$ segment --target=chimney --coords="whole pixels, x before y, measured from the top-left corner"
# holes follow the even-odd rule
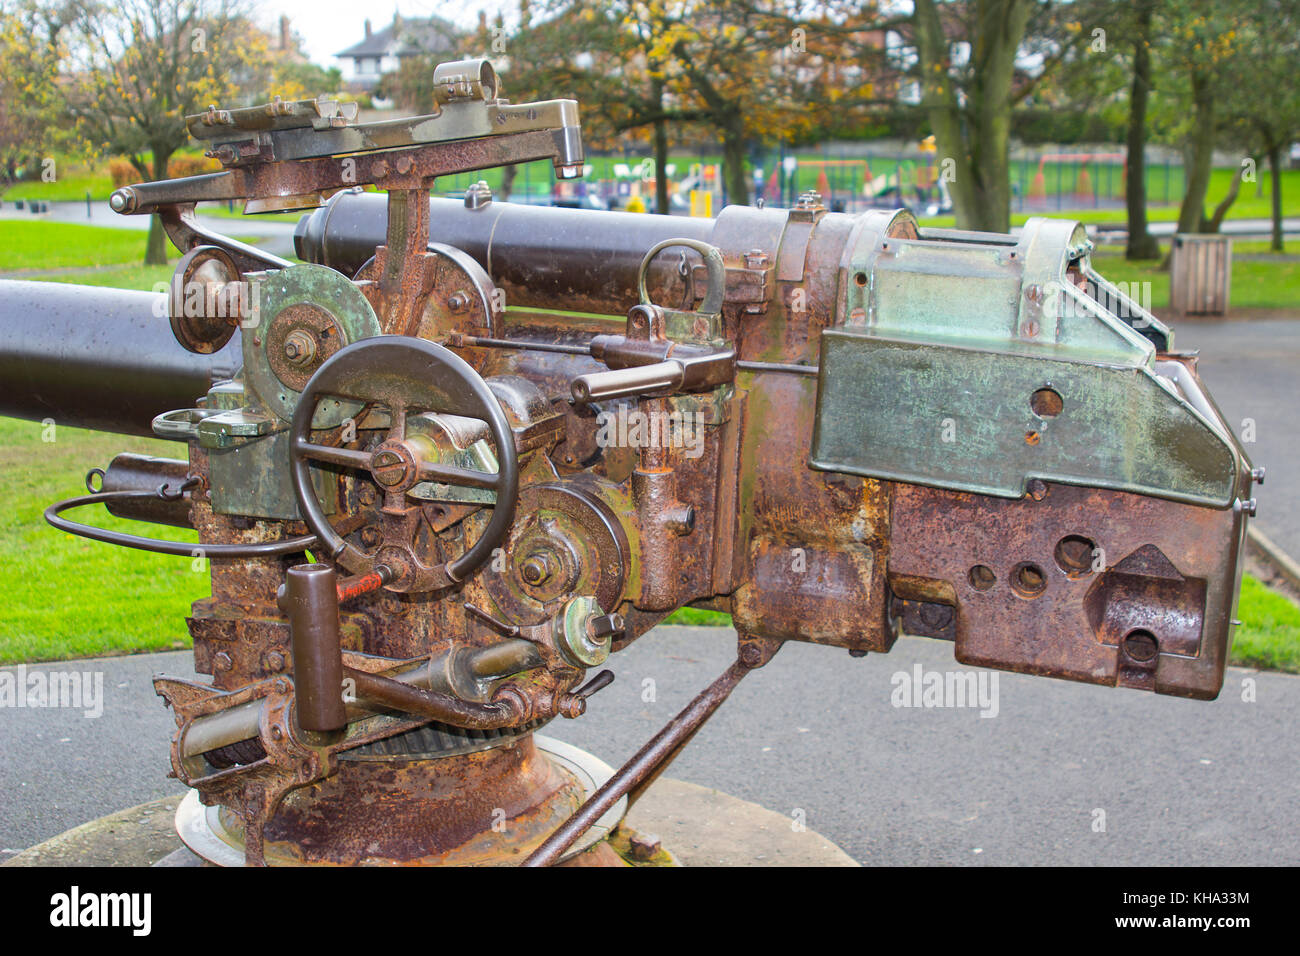
[[[364,22],[364,32],[367,39],[372,36],[372,25],[370,20],[366,19]]]
[[[279,22],[280,50],[286,52],[291,49],[290,21],[286,15],[281,15]]]

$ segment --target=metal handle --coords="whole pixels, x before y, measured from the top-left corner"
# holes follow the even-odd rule
[[[637,279],[639,299],[642,304],[651,304],[647,288],[646,279],[650,263],[663,249],[679,246],[692,249],[701,255],[707,270],[707,291],[699,311],[703,313],[717,313],[721,311],[725,293],[725,265],[720,250],[711,244],[688,238],[672,238],[656,243],[644,256],[639,266]]]
[[[105,543],[158,553],[192,558],[197,552],[208,558],[244,558],[273,556],[300,552],[316,547],[319,542],[315,535],[310,535],[276,541],[251,544],[213,544],[174,542],[106,530],[72,521],[61,517],[62,512],[78,507],[111,501],[157,497],[169,500],[167,496],[180,493],[165,484],[153,492],[124,491],[116,492],[101,492],[59,501],[45,509],[44,518],[52,526],[65,532]]]

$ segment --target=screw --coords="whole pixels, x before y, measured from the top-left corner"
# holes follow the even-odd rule
[[[1028,493],[1035,501],[1041,501],[1046,497],[1048,489],[1044,482],[1038,479],[1032,479],[1028,484]],[[1035,441],[1030,441],[1027,435],[1026,439],[1031,444],[1035,444]]]
[[[1265,469],[1263,466],[1252,468],[1251,474],[1252,481],[1262,485],[1264,483],[1265,473]]]
[[[747,667],[753,668],[759,666],[762,660],[762,652],[755,644],[744,644],[740,649],[739,656],[740,662]]]

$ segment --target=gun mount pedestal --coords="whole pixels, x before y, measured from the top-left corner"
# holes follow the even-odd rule
[[[341,762],[335,775],[289,794],[264,831],[264,855],[267,865],[517,865],[565,820],[612,774],[611,768],[575,747],[529,733],[489,746],[480,741],[461,744],[486,748],[431,759],[420,756],[418,748],[457,741],[453,732],[426,728],[384,741],[382,752],[358,753]],[[177,830],[188,849],[216,865],[242,865],[245,859],[245,827],[236,814],[220,806],[204,807],[192,790],[177,812]],[[605,839],[626,815],[625,799],[603,816],[565,856],[563,862],[584,865],[618,865],[624,862]]]

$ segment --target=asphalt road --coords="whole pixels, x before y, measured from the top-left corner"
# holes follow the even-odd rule
[[[1221,699],[1206,703],[999,673],[996,716],[985,718],[975,709],[893,707],[896,672],[958,670],[945,643],[904,638],[891,654],[855,659],[836,649],[790,644],[767,667],[748,677],[671,768],[670,775],[757,802],[827,836],[864,864],[1300,865],[1295,798],[1300,789],[1300,678],[1231,669]],[[189,673],[188,652],[63,664],[104,673],[104,715],[95,720],[64,710],[0,709],[0,858],[88,819],[178,790],[165,776],[171,719],[148,683],[153,672]],[[594,698],[585,718],[554,722],[546,732],[589,750],[617,766],[725,668],[735,653],[731,630],[661,627],[612,659],[618,680]],[[1245,680],[1254,681],[1255,701],[1242,701]]]
[[[1256,319],[1247,321],[1209,322],[1184,321],[1175,325],[1176,348],[1200,350],[1200,375],[1228,422],[1243,439],[1251,437],[1245,421],[1252,420],[1254,442],[1244,445],[1254,464],[1266,466],[1265,485],[1256,488],[1258,526],[1291,556],[1300,559],[1300,440],[1297,414],[1300,409],[1300,319]]]

